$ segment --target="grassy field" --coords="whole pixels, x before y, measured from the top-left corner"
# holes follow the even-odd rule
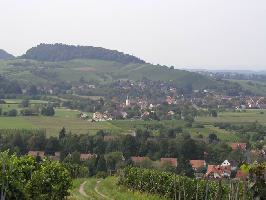
[[[86,120],[83,120],[77,117],[79,111],[61,108],[55,110],[55,116],[51,117],[39,116],[25,117],[21,116],[13,117],[0,117],[0,129],[30,129],[35,128],[46,129],[47,135],[50,136],[57,136],[62,127],[65,127],[67,131],[71,131],[72,133],[83,134],[87,133],[94,134],[100,130],[107,130],[113,133],[118,133],[122,132],[122,129],[108,122],[90,122]]]
[[[185,122],[182,120],[169,120],[157,121],[153,121],[135,120],[113,120],[115,121],[110,121],[110,123],[116,126],[125,130],[131,131],[132,130],[136,128],[139,128],[144,126],[145,125],[155,125],[162,124],[167,126],[170,127],[184,126]]]
[[[101,200],[105,199],[124,200],[164,200],[164,198],[158,196],[142,193],[135,191],[134,192],[124,187],[120,186],[117,185],[117,178],[115,177],[109,177],[97,183],[98,180],[94,178],[84,179],[76,179],[73,184],[74,186],[72,190],[71,191],[71,195],[70,200],[83,200],[88,199]],[[80,185],[85,182],[86,180],[86,184],[84,184],[84,192],[86,193],[87,197],[83,196],[79,191]],[[99,195],[99,193],[104,194],[105,198]],[[97,191],[94,190],[97,188]]]
[[[128,120],[120,120],[100,122],[91,122],[78,118],[79,111],[72,110],[60,108],[61,109],[55,109],[56,113],[54,117],[37,116],[29,117],[17,116],[19,117],[0,117],[0,129],[31,129],[36,128],[45,129],[48,136],[57,136],[59,131],[64,127],[65,127],[67,131],[71,131],[72,133],[83,134],[89,133],[93,135],[100,130],[106,130],[114,134],[121,133],[127,133],[131,134],[135,128],[139,128],[145,125],[152,125],[160,123],[164,123],[168,126],[183,126],[185,121],[163,121],[159,122],[155,121],[144,121],[138,120],[134,121]],[[205,125],[205,128],[186,128],[183,130],[190,133],[194,138],[200,134],[206,137],[211,133],[216,133],[219,139],[226,141],[237,141],[237,137],[233,134],[229,132],[222,129],[219,129],[211,125]]]
[[[114,134],[120,133],[127,134],[132,134],[134,130],[141,127],[158,125],[162,124],[169,127],[183,127],[184,131],[190,133],[196,139],[200,134],[206,138],[211,133],[215,133],[220,140],[228,142],[231,141],[238,141],[239,139],[234,132],[224,130],[213,126],[215,122],[242,123],[251,123],[257,121],[262,124],[266,125],[266,110],[248,110],[240,112],[230,112],[228,111],[219,113],[218,117],[198,117],[196,120],[196,124],[200,124],[204,126],[200,129],[193,125],[193,127],[186,127],[184,120],[153,121],[135,120],[117,120],[101,122],[90,122],[86,120],[83,120],[78,117],[80,111],[63,108],[56,108],[55,116],[51,117],[40,116],[28,117],[19,116],[17,117],[0,117],[0,129],[31,129],[36,128],[45,129],[48,136],[57,136],[62,127],[65,127],[67,131],[78,134],[84,134],[88,133],[93,135],[100,130],[105,130]],[[7,111],[13,109],[21,110],[19,104],[22,100],[16,99],[4,100],[8,103],[0,105],[3,111]],[[45,101],[35,100],[30,100],[31,105],[46,103]],[[93,113],[86,113],[91,117]]]
[[[3,100],[7,103],[5,104],[20,104],[22,101],[22,99],[5,99]],[[41,100],[30,100],[29,103],[32,104],[44,104],[49,102],[42,100]]]
[[[219,113],[218,116],[219,117],[200,117],[196,119],[196,121],[205,124],[211,124],[219,122],[238,123],[250,123],[258,121],[260,123],[266,125],[266,110],[255,110],[251,109],[249,110],[248,110],[240,112],[230,112],[228,111]]]
[[[212,125],[205,125],[204,128],[186,128],[185,131],[186,131],[191,134],[191,135],[193,138],[197,138],[200,134],[201,135],[206,138],[208,137],[210,133],[215,133],[220,140],[227,142],[235,142],[239,141],[239,139],[237,135],[233,132],[225,130],[226,129],[221,129]]]
[[[28,129],[39,128],[36,126],[25,118],[23,117],[0,117],[0,129]]]

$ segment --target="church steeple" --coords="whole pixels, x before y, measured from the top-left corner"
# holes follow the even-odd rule
[[[126,105],[126,106],[130,106],[130,101],[128,96],[127,94]]]

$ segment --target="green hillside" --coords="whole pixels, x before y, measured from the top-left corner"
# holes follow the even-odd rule
[[[0,59],[0,74],[9,80],[14,80],[23,85],[33,84],[38,86],[46,86],[63,81],[68,82],[77,82],[83,80],[93,83],[102,83],[107,84],[119,80],[137,80],[148,79],[154,81],[163,81],[171,83],[179,88],[200,89],[212,89],[228,95],[236,95],[242,92],[249,94],[265,94],[266,90],[258,89],[258,85],[245,84],[242,82],[238,82],[219,80],[196,73],[170,68],[166,66],[154,65],[148,63],[134,56],[113,50],[110,50],[98,47],[84,46],[75,46],[59,44],[41,44],[36,47],[31,48],[22,56],[12,60]]]
[[[145,78],[156,81],[167,81],[172,82],[182,87],[190,84],[195,88],[204,88],[209,85],[218,84],[216,81],[201,75],[194,73],[176,69],[171,69],[167,67],[148,64],[131,63],[127,64],[114,61],[99,60],[91,59],[79,59],[67,61],[48,62],[23,59],[10,60],[0,61],[0,73],[12,80],[16,80],[22,83],[32,83],[38,85],[50,84],[59,81],[78,81],[82,78],[87,81],[96,81],[102,83],[108,83],[113,81],[122,79],[139,80]]]

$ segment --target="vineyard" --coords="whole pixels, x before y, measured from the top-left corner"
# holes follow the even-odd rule
[[[127,187],[131,189],[144,192],[148,192],[152,194],[157,194],[163,197],[170,199],[186,200],[187,199],[192,200],[227,199],[231,200],[246,199],[253,199],[251,193],[247,190],[247,186],[245,183],[238,181],[231,181],[225,182],[212,180],[194,179],[175,175],[175,174],[148,169],[134,168],[125,168],[121,174],[119,180],[119,184]]]

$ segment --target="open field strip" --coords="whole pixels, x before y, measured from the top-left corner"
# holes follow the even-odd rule
[[[0,117],[0,129],[34,129],[39,128],[36,126],[25,118],[26,117]]]
[[[95,178],[82,179],[78,179],[74,180],[74,186],[71,192],[71,195],[70,200],[83,200],[87,199],[102,200],[106,200],[110,199],[117,200],[165,200],[164,198],[154,195],[147,194],[145,193],[141,193],[136,191],[132,191],[122,186],[117,185],[117,178],[115,177],[107,177],[109,178],[99,180]],[[88,197],[86,197],[80,193],[80,188],[84,183],[84,191]]]
[[[67,131],[71,131],[72,133],[81,134],[94,134],[100,130],[106,130],[112,133],[118,133],[123,132],[123,130],[112,124],[108,122],[91,122],[78,118],[79,111],[75,111],[67,109],[60,108],[55,110],[56,112],[55,116],[51,117],[41,116],[28,116],[6,117],[0,117],[0,129],[32,129],[34,128],[45,129],[48,136],[57,136],[62,127],[65,127]]]
[[[195,120],[198,122],[205,124],[209,124],[226,122],[231,123],[250,123],[258,121],[260,123],[266,125],[266,110],[246,110],[246,112],[224,112],[218,113],[218,117],[199,117]]]

